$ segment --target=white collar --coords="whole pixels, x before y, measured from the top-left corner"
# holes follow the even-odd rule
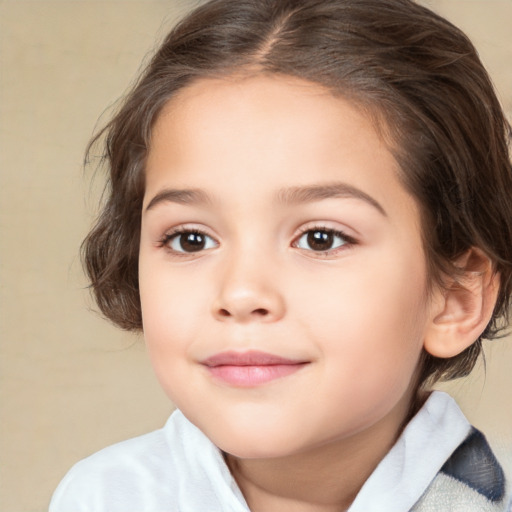
[[[436,390],[406,427],[398,440],[367,480],[347,512],[408,512],[424,492],[451,454],[469,434],[471,426],[453,399],[445,393]],[[208,488],[208,493],[215,494],[223,509],[218,512],[250,512],[246,502],[227,466],[219,449],[198,429],[188,421],[180,411],[176,411],[167,422],[165,429],[168,441],[173,448],[173,454],[183,469],[182,501],[180,510],[193,510],[191,504],[197,502],[198,489]]]
[[[453,399],[444,392],[434,391],[424,405],[408,424],[395,444],[367,480],[347,512],[369,512],[375,510],[381,512],[408,512],[424,492],[453,452],[469,434],[471,426]]]

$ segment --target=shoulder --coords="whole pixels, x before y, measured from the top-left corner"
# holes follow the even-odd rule
[[[441,510],[450,510],[454,512],[478,511],[485,512],[503,512],[505,504],[506,485],[505,474],[501,465],[492,450],[484,435],[473,427],[469,434],[446,461],[420,500],[414,508],[414,512],[427,512]]]
[[[176,480],[177,469],[165,429],[161,429],[108,447],[75,464],[69,471],[59,485],[52,498],[49,512],[110,512],[119,511],[125,512],[146,510],[145,504],[146,498],[158,487],[157,499],[164,500],[163,492],[172,491],[172,482]],[[164,487],[158,484],[164,479],[171,484]]]
[[[177,409],[171,416],[163,429],[110,446],[76,464],[63,479],[55,492],[50,505],[50,512],[193,512],[212,510],[219,512],[248,512],[245,500],[236,485],[219,449]]]
[[[446,512],[503,512],[506,490],[504,471],[483,435],[471,426],[454,400],[447,394],[435,390],[408,424],[395,444],[370,476],[351,506],[350,512],[367,512],[371,510],[401,512]]]
[[[444,473],[439,473],[430,486],[427,491],[413,508],[412,512],[437,512],[447,510],[454,512],[504,512],[504,504],[502,501],[496,502],[490,501],[483,495],[477,492],[458,480]]]

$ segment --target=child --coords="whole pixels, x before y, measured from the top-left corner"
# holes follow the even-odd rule
[[[123,329],[143,330],[150,357],[162,386],[178,408],[161,430],[110,447],[75,465],[54,493],[50,512],[218,512],[329,511],[373,512],[504,510],[508,488],[501,467],[482,434],[470,426],[452,399],[443,393],[427,391],[434,381],[468,375],[481,351],[481,339],[494,337],[505,320],[511,294],[512,248],[512,175],[508,149],[510,131],[487,76],[470,41],[450,23],[410,0],[211,0],[193,12],[171,32],[105,132],[110,196],[84,246],[85,262],[101,311]]]

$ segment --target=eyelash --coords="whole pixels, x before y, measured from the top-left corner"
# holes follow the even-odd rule
[[[175,239],[185,234],[198,236],[214,240],[213,238],[204,231],[196,228],[179,227],[164,235],[159,241],[159,246],[164,248],[170,252],[173,256],[182,257],[189,257],[195,254],[200,253],[208,249],[203,249],[196,251],[179,251],[175,250],[170,247],[170,243]],[[217,244],[219,243],[215,241]]]
[[[340,251],[345,250],[358,243],[356,239],[339,230],[319,225],[307,226],[301,229],[299,235],[293,239],[292,246],[301,250],[315,254],[317,256],[330,256],[336,254]],[[213,240],[218,244],[212,237],[202,230],[194,228],[179,227],[170,232],[165,234],[159,241],[159,246],[167,249],[173,256],[182,257],[188,257],[202,252],[211,248],[204,248],[197,251],[179,251],[171,248],[170,243],[177,238],[185,234],[198,236]],[[342,239],[343,243],[331,249],[323,250],[305,249],[298,246],[299,241],[307,234],[316,232],[325,234]]]
[[[358,243],[356,239],[339,230],[319,225],[314,225],[312,226],[307,226],[301,229],[299,235],[294,239],[293,246],[299,248],[298,245],[299,241],[308,233],[322,233],[342,239],[343,243],[336,247],[330,249],[317,251],[310,249],[302,249],[303,250],[314,254],[318,257],[326,257],[336,255],[338,252],[346,250]]]

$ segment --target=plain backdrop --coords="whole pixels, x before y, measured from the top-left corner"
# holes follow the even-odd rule
[[[86,0],[0,0],[0,260],[0,511],[5,512],[41,512],[46,510],[52,491],[73,462],[109,444],[160,427],[173,408],[153,378],[142,340],[113,328],[95,313],[80,267],[78,248],[94,216],[101,180],[91,183],[91,175],[82,171],[83,150],[95,127],[108,119],[107,107],[112,106],[134,80],[140,67],[173,23],[198,1]],[[508,338],[486,346],[487,377],[480,364],[472,378],[445,385],[454,394],[471,421],[486,432],[500,451],[512,447],[512,341]],[[509,117],[512,111],[512,0],[432,0],[427,3],[465,30],[472,38],[492,76]]]

